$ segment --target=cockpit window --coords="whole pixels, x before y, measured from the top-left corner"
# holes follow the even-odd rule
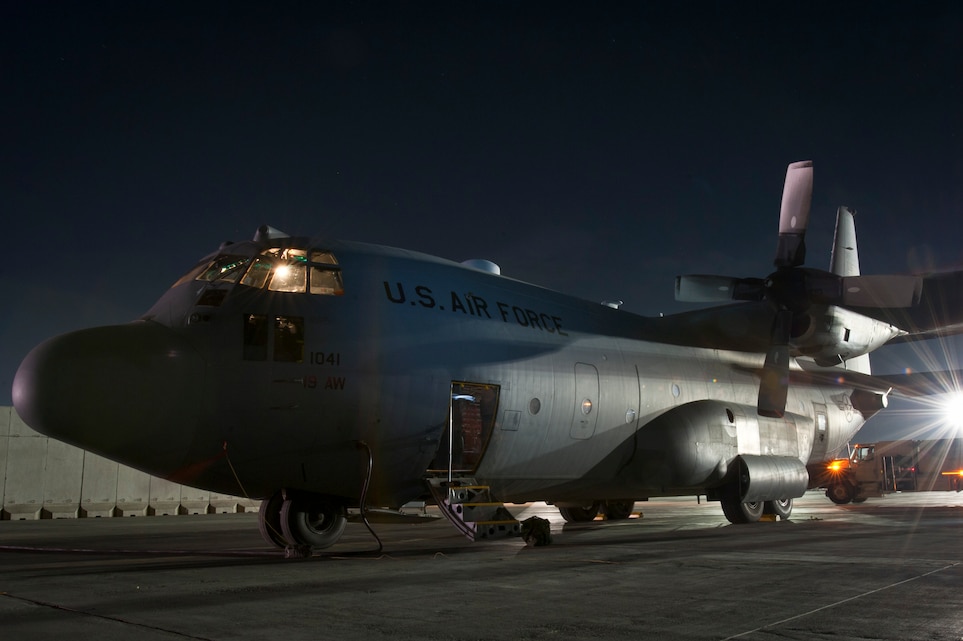
[[[313,250],[310,255],[310,294],[339,295],[343,294],[343,285],[341,272],[336,258],[331,252],[325,251]]]
[[[250,257],[233,255],[222,255],[215,258],[210,265],[197,276],[196,280],[237,282],[245,270],[250,261]]]
[[[255,258],[237,255],[219,255],[212,262],[200,264],[179,280],[177,284],[190,280],[238,283],[250,287],[272,291],[294,293],[308,293],[318,295],[340,295],[344,294],[341,269],[335,256],[328,251],[314,249],[310,250],[286,247],[275,247],[264,250]]]
[[[247,265],[251,259],[245,256],[233,255],[221,255],[210,261],[206,261],[198,264],[173,284],[172,288],[187,282],[198,280],[205,281],[218,281],[236,283],[244,272]]]
[[[295,248],[272,248],[264,251],[253,262],[240,282],[251,287],[266,288],[271,291],[295,293],[304,292],[319,295],[343,295],[343,285],[340,268],[334,255],[328,251],[299,249]]]
[[[278,264],[274,269],[273,276],[270,281],[268,289],[272,291],[289,292],[304,292],[306,287],[307,275],[306,265],[302,263],[294,263]]]
[[[310,262],[314,263],[318,263],[332,265],[338,265],[338,262],[331,252],[315,250],[311,252]]]
[[[271,275],[272,269],[274,265],[273,261],[264,257],[257,257],[241,280],[241,284],[256,288],[262,288],[266,287],[267,280]]]
[[[343,295],[343,287],[340,269],[327,269],[312,265],[310,273],[310,294],[335,295]]]

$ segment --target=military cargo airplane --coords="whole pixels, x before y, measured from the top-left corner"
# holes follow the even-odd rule
[[[434,501],[461,531],[474,538],[516,529],[502,502],[548,501],[569,521],[628,517],[636,500],[669,495],[704,495],[719,502],[729,522],[755,522],[766,512],[786,519],[809,483],[807,465],[832,459],[870,416],[884,408],[894,381],[870,375],[868,354],[890,341],[939,332],[946,320],[932,321],[924,313],[945,290],[959,291],[959,274],[947,281],[925,276],[861,276],[859,270],[853,213],[840,207],[829,271],[803,267],[812,187],[812,163],[791,163],[784,188],[774,272],[764,279],[682,275],[675,283],[678,300],[726,304],[650,319],[501,276],[497,265],[483,259],[459,263],[405,250],[351,242],[297,238],[263,225],[251,241],[223,244],[173,284],[143,317],[128,324],[80,330],[50,339],[29,352],[16,374],[12,394],[18,414],[39,432],[164,478],[221,493],[262,499],[259,522],[265,540],[280,547],[324,548],[337,542],[349,515],[376,507],[395,510],[414,500]]]

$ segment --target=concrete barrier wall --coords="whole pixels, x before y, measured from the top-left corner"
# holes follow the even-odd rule
[[[157,478],[39,434],[27,426],[12,407],[0,407],[0,520],[199,514],[239,512],[257,510],[259,501],[208,492]]]

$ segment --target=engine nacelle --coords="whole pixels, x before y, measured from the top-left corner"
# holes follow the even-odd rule
[[[795,492],[801,483],[804,492],[808,478],[803,461],[808,458],[811,439],[812,421],[804,416],[788,413],[782,419],[759,416],[754,407],[714,400],[704,400],[689,403],[673,408],[647,424],[639,433],[636,453],[632,461],[620,472],[620,480],[627,486],[646,487],[668,492],[685,489],[721,487],[732,479],[732,474],[748,471],[746,488],[760,489],[775,494],[766,500],[778,498],[783,494]],[[732,468],[740,459],[742,467]]]
[[[819,366],[833,366],[852,358],[871,352],[902,333],[897,327],[843,308],[834,306],[812,307],[806,316],[808,323],[793,327],[792,346],[800,355],[811,356]]]
[[[798,458],[781,456],[741,455],[735,459],[730,467],[733,473],[741,502],[750,502],[791,499],[802,496],[808,487],[809,475],[807,468]]]

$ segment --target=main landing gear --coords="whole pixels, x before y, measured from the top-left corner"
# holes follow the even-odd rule
[[[560,513],[566,522],[589,522],[594,520],[601,511],[607,520],[621,520],[628,519],[633,511],[635,502],[631,500],[614,501],[595,501],[582,506],[557,506]]]
[[[258,524],[260,532],[265,541],[280,548],[326,548],[338,541],[344,530],[347,522],[345,506],[323,496],[282,490],[261,502]]]
[[[748,455],[744,454],[737,457],[730,466],[727,482],[719,487],[709,489],[708,498],[720,501],[725,516],[733,524],[753,523],[759,521],[764,514],[786,520],[792,512],[793,498],[768,499],[768,496],[786,497],[801,496],[805,490],[809,480],[809,475],[804,464],[794,457]],[[746,498],[756,498],[748,502]]]
[[[774,515],[783,520],[787,520],[792,512],[793,499],[783,499],[767,501],[741,502],[735,492],[727,492],[720,499],[724,514],[731,523],[736,524],[753,523],[759,521],[764,514]]]

